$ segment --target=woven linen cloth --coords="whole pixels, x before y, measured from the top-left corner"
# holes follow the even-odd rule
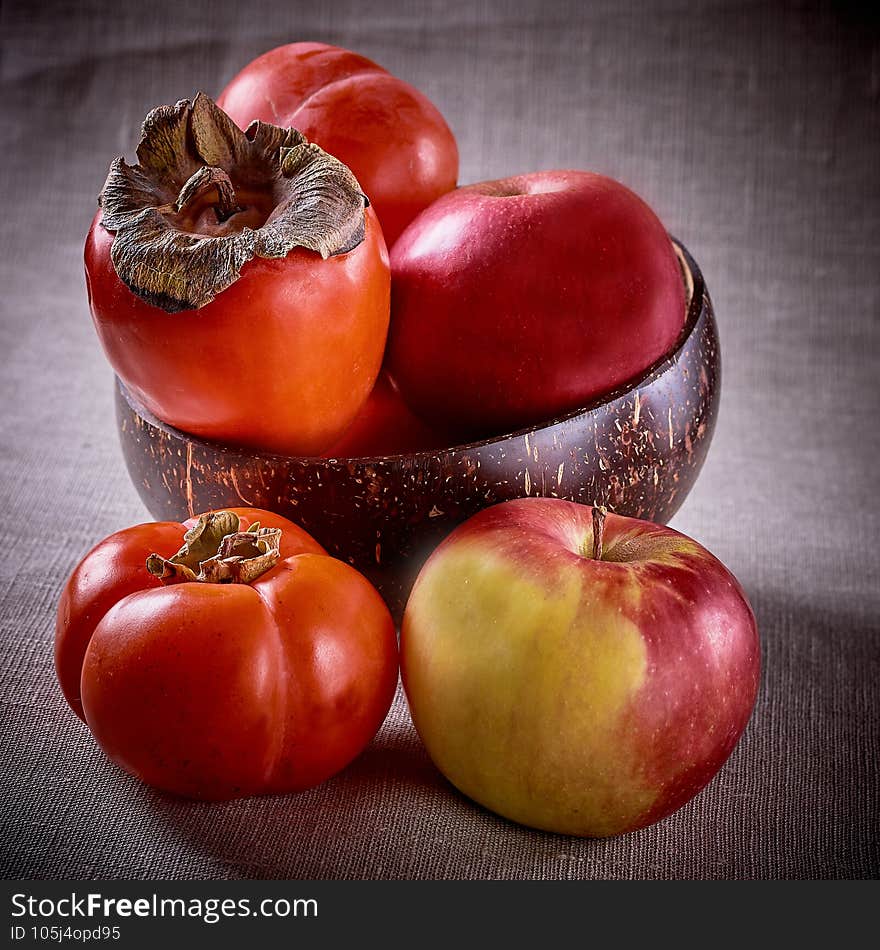
[[[880,243],[880,46],[876,24],[860,19],[855,5],[788,4],[567,2],[279,3],[272,0],[78,4],[5,0],[0,9],[2,144],[0,151],[0,296],[3,369],[0,378],[0,551],[0,870],[9,878],[864,878],[878,875],[878,762],[880,758],[880,522],[878,518],[878,370]],[[198,805],[156,793],[113,767],[63,701],[52,667],[54,612],[61,586],[80,556],[105,534],[149,518],[126,473],[116,436],[110,372],[90,323],[82,267],[82,244],[111,158],[133,155],[141,120],[150,108],[204,91],[215,94],[250,58],[282,42],[316,39],[358,50],[423,90],[445,114],[460,143],[462,183],[543,168],[589,168],[618,178],[642,195],[699,262],[716,306],[724,365],[720,418],[703,473],[672,524],[708,547],[739,577],[756,611],[764,666],[757,706],[743,739],[715,780],[685,808],[651,828],[609,840],[584,840],[532,831],[498,818],[462,797],[434,770],[410,722],[402,693],[375,741],[355,763],[320,788],[295,796]]]

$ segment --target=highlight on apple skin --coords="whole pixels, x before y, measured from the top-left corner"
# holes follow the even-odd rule
[[[401,670],[412,719],[435,765],[461,792],[500,815],[533,828],[574,835],[604,837],[635,830],[662,819],[689,801],[713,778],[737,744],[754,707],[760,672],[760,648],[754,616],[738,580],[704,547],[673,529],[558,499],[532,498],[509,501],[484,510],[454,530],[425,563],[409,598],[401,631]]]

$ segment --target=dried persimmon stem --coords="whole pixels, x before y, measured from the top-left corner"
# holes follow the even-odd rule
[[[169,313],[200,309],[240,278],[242,266],[254,258],[281,259],[296,247],[311,251],[325,258],[353,251],[365,238],[365,197],[351,169],[294,130],[256,121],[244,132],[212,100],[200,93],[193,99],[154,109],[145,119],[135,165],[128,165],[121,156],[112,162],[99,201],[102,210],[101,225],[114,234],[110,257],[119,279],[140,299]],[[213,210],[216,222],[203,212]]]
[[[214,166],[203,166],[190,177],[180,190],[175,206],[177,213],[201,200],[214,207],[218,222],[223,222],[240,209],[238,204],[234,187],[229,175],[221,168]]]
[[[187,582],[216,583],[250,583],[276,565],[280,558],[281,528],[263,528],[256,524],[243,531],[237,515],[230,511],[217,511],[201,515],[196,525],[186,532],[183,545],[173,557],[165,558],[157,554],[151,554],[146,563],[147,570],[165,584]]]

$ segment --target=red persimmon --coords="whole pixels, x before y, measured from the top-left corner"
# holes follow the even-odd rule
[[[329,555],[303,530],[271,512],[244,508],[204,514],[183,524],[164,522],[138,525],[110,536],[88,553],[69,578],[58,605],[55,648],[58,678],[69,705],[88,725],[103,750],[122,768],[155,787],[189,797],[211,799],[296,791],[314,786],[337,772],[361,752],[382,724],[396,689],[398,664],[394,624],[380,595],[359,572]]]
[[[326,449],[348,428],[369,394],[380,368],[389,321],[390,279],[387,251],[379,224],[351,171],[295,132],[257,123],[244,134],[206,97],[155,110],[147,117],[135,167],[118,158],[112,165],[85,247],[85,271],[93,320],[108,360],[134,396],[160,420],[198,436],[290,454],[311,455]]]
[[[225,87],[217,102],[242,128],[255,119],[296,128],[351,168],[374,205],[390,248],[412,218],[439,197],[456,186],[458,171],[458,152],[455,138],[437,108],[421,92],[363,56],[341,48],[320,43],[302,42],[276,47],[251,62]]]
[[[402,399],[397,389],[384,370],[379,376],[369,397],[349,430],[324,454],[330,458],[384,456],[430,450],[457,443],[453,434],[429,426],[413,413]]]

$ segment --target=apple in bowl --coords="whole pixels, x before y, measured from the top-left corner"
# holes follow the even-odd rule
[[[420,572],[407,603],[401,631],[401,672],[413,722],[436,766],[461,792],[498,814],[533,828],[581,836],[611,836],[652,824],[685,804],[711,780],[731,753],[750,717],[758,688],[760,653],[754,616],[742,588],[732,574],[701,545],[670,528],[558,499],[517,499],[485,509],[458,527],[433,553]]]
[[[444,195],[414,219],[392,249],[392,320],[386,357],[388,369],[408,405],[430,423],[484,437],[538,423],[579,408],[633,380],[673,349],[686,323],[686,298],[678,258],[663,224],[639,196],[615,180],[587,171],[546,171],[466,186]]]

